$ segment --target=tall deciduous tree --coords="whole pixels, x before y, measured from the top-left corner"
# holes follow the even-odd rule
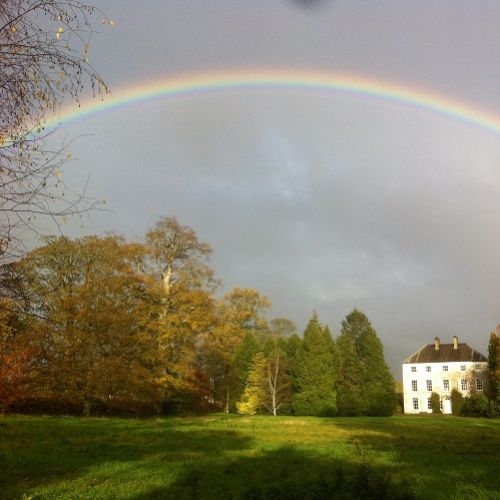
[[[294,322],[288,319],[284,318],[275,318],[269,322],[269,331],[272,337],[276,338],[287,339],[297,334],[297,328]]]
[[[0,298],[0,410],[7,410],[12,408],[18,401],[22,401],[29,393],[30,372],[29,368],[33,358],[33,348],[30,346],[19,317],[15,313],[15,306],[10,299]]]
[[[151,272],[160,280],[162,289],[161,311],[155,325],[158,339],[160,356],[162,360],[163,379],[171,395],[180,400],[202,398],[209,390],[209,384],[199,366],[201,358],[199,350],[204,338],[212,331],[216,321],[215,303],[211,293],[217,283],[207,262],[213,250],[207,243],[200,241],[194,229],[179,223],[175,217],[162,217],[156,222],[155,226],[146,233],[146,244]]]
[[[331,416],[337,413],[337,402],[335,386],[336,382],[337,362],[334,343],[329,331],[319,323],[316,313],[314,313],[305,330],[300,350],[297,356],[294,368],[294,380],[296,391],[293,402],[293,409],[296,415],[308,415]]]
[[[129,244],[114,235],[103,238],[89,237],[72,240],[65,238],[50,238],[45,246],[33,251],[19,264],[29,281],[29,312],[40,318],[37,322],[39,356],[33,366],[40,374],[39,392],[70,399],[82,404],[84,414],[89,414],[94,403],[101,402],[112,404],[121,400],[133,400],[149,404],[157,401],[160,396],[157,375],[157,362],[154,336],[149,326],[156,313],[151,306],[158,302],[154,295],[154,288],[147,276],[139,272],[144,260],[145,250],[141,245]]]
[[[207,266],[207,261],[212,252],[210,245],[199,240],[195,231],[190,227],[180,224],[175,217],[162,217],[156,222],[155,226],[146,233],[146,241],[151,259],[154,267],[161,278],[165,295],[169,295],[174,284],[182,282],[190,288],[206,288],[208,284],[213,284],[213,271]]]
[[[285,349],[286,345],[284,339],[280,338],[270,338],[264,345],[264,351],[266,355],[266,397],[264,401],[264,406],[271,414],[275,416],[280,412],[289,407],[291,402],[293,393],[292,382],[289,371],[289,364],[287,358]]]

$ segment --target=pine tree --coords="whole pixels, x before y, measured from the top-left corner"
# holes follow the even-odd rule
[[[342,332],[338,342],[341,361],[338,386],[339,410],[342,414],[391,415],[395,406],[396,401],[394,380],[384,358],[383,347],[376,333],[365,314],[355,309],[342,321]]]
[[[248,332],[243,339],[242,343],[235,356],[234,367],[236,377],[234,390],[233,391],[234,397],[236,401],[240,401],[244,392],[248,378],[249,373],[252,367],[253,360],[257,353],[261,350],[261,346],[257,337],[253,332]]]
[[[339,366],[337,388],[338,414],[344,416],[354,416],[363,414],[363,399],[362,389],[363,383],[363,376],[357,353],[355,344],[352,338],[343,332],[337,340],[337,344],[339,355]]]
[[[239,414],[250,415],[254,415],[264,407],[266,396],[266,390],[265,392],[266,383],[267,361],[264,353],[260,352],[255,355],[251,364],[245,389],[240,401],[236,403],[237,410]]]
[[[495,332],[491,332],[488,348],[488,373],[487,396],[489,400],[500,404],[500,335]],[[500,327],[497,327],[497,331],[499,331]]]
[[[336,380],[336,362],[334,354],[334,344],[328,329],[323,327],[319,322],[315,312],[305,330],[301,347],[297,355],[294,369],[295,375],[294,379],[296,391],[293,402],[293,411],[298,415],[334,416],[337,411],[337,406],[335,386]]]

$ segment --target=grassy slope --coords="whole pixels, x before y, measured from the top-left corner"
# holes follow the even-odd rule
[[[341,482],[344,474],[360,474],[359,464],[367,464],[362,481],[372,473],[392,478],[395,483],[406,481],[417,498],[500,498],[500,422],[480,419],[433,417],[339,418],[243,417],[212,415],[207,417],[135,420],[131,419],[86,419],[55,417],[0,417],[0,498],[114,498],[144,499],[149,498],[256,498],[273,495],[288,498],[321,497],[307,482],[314,478],[327,490],[329,478],[335,476]],[[356,498],[356,489],[343,488]]]

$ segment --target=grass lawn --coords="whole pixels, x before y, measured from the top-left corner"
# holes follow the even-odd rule
[[[95,499],[118,498],[136,499],[159,498],[185,499],[275,498],[290,499],[345,498],[500,499],[500,421],[446,417],[333,418],[265,417],[227,416],[218,414],[203,417],[144,419],[0,416],[0,499]]]

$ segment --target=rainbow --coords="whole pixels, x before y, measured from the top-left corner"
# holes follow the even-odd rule
[[[138,84],[115,90],[112,96],[103,100],[96,98],[83,102],[80,107],[70,106],[63,108],[59,115],[49,119],[45,128],[52,129],[58,126],[64,126],[106,112],[153,101],[214,93],[268,90],[279,91],[297,90],[352,95],[408,107],[443,116],[452,120],[458,120],[494,134],[500,134],[500,118],[458,101],[451,100],[445,96],[399,84],[348,74],[308,71],[280,70],[267,70],[260,69],[243,71],[233,70],[162,78],[157,81]]]

